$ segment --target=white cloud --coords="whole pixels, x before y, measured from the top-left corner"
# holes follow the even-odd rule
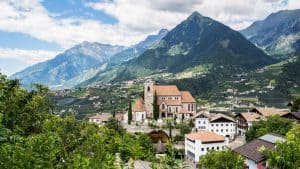
[[[256,20],[263,19],[269,14],[278,10],[287,8],[291,9],[300,7],[300,0],[290,0],[286,3],[282,3],[286,0],[103,0],[95,3],[93,2],[86,3],[86,6],[94,9],[103,11],[108,14],[115,17],[119,22],[113,25],[102,23],[96,20],[75,18],[63,18],[58,19],[55,15],[46,10],[39,0],[0,0],[1,11],[0,14],[0,30],[11,32],[21,32],[44,41],[58,43],[64,48],[68,48],[83,41],[94,41],[106,43],[125,45],[130,45],[143,39],[146,35],[154,33],[163,28],[171,29],[191,14],[195,10],[206,16],[208,16],[230,26],[235,29],[239,29],[244,28]]]
[[[0,58],[14,58],[21,61],[27,63],[25,64],[31,65],[40,62],[45,61],[54,57],[59,53],[60,53],[59,51],[55,51],[37,50],[26,50],[18,49],[4,48],[0,48]]]

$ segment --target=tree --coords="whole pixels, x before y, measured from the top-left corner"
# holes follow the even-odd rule
[[[289,120],[281,117],[277,115],[275,116],[271,116],[266,119],[268,120],[261,120],[257,122],[254,123],[246,133],[246,141],[248,142],[254,139],[264,135],[268,133],[273,133],[277,134],[284,135],[293,127],[293,123]]]
[[[155,93],[154,97],[153,106],[153,117],[156,121],[159,117],[159,105],[157,103],[157,97]]]
[[[284,142],[277,142],[274,150],[264,149],[262,149],[263,154],[264,153],[267,158],[268,163],[270,167],[270,168],[279,169],[292,169],[300,168],[300,126],[298,125],[297,125],[286,134],[286,141]]]
[[[206,155],[200,157],[200,165],[199,169],[205,168],[208,169],[243,169],[244,167],[244,162],[243,158],[239,155],[235,153],[231,150],[229,149],[228,149],[221,151],[217,151],[213,150],[209,151]]]
[[[131,124],[132,118],[132,111],[131,100],[129,101],[128,112],[128,124]]]
[[[297,99],[293,101],[293,106],[292,104],[291,110],[292,112],[296,112],[300,110],[300,98]]]

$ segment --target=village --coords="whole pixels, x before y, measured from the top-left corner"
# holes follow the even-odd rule
[[[300,112],[290,112],[291,102],[284,108],[266,107],[252,107],[244,112],[234,112],[210,110],[203,107],[198,106],[196,100],[189,91],[180,91],[176,85],[158,85],[153,81],[149,79],[144,82],[143,95],[139,97],[134,101],[133,106],[129,105],[129,110],[124,113],[117,113],[99,112],[94,115],[89,117],[87,121],[101,125],[105,125],[110,119],[115,118],[129,133],[146,133],[151,138],[155,152],[157,157],[164,156],[165,151],[165,147],[169,139],[173,139],[175,148],[182,154],[178,154],[187,161],[191,168],[195,168],[198,166],[200,157],[212,150],[220,151],[229,148],[244,158],[245,167],[250,169],[265,168],[267,160],[259,150],[260,147],[274,148],[276,142],[281,142],[285,140],[285,136],[272,133],[268,133],[247,143],[245,139],[245,134],[255,122],[265,120],[269,117],[276,116],[289,119],[296,123],[300,121]],[[134,164],[135,168],[142,169],[146,169],[150,168],[151,162],[137,160]]]

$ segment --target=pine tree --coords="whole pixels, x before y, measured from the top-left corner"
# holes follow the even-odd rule
[[[129,102],[128,115],[128,124],[131,124],[132,118],[132,113],[131,100]]]
[[[156,121],[158,119],[159,115],[159,105],[157,103],[157,97],[155,93],[154,97],[153,106],[153,117]]]

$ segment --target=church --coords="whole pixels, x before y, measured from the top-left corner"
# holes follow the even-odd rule
[[[162,119],[168,117],[179,119],[188,119],[192,117],[196,114],[197,107],[195,98],[194,98],[189,91],[180,91],[176,85],[155,85],[153,81],[147,80],[144,84],[144,97],[137,100],[134,105],[132,111],[133,117],[133,121],[141,122],[147,118],[153,118],[153,103],[156,99],[156,103],[159,107],[159,119]]]

